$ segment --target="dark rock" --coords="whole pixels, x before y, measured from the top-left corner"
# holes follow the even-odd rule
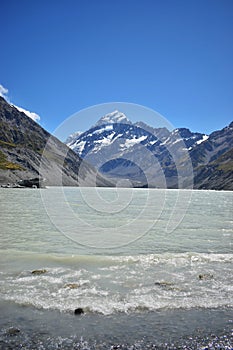
[[[161,287],[169,287],[173,285],[171,282],[167,282],[164,281],[160,282],[155,282],[155,285]]]
[[[34,270],[30,273],[37,275],[40,275],[45,273],[48,271],[45,269],[40,269],[36,270]]]
[[[213,279],[214,276],[211,274],[199,274],[198,278],[199,276],[199,280],[206,280]]]
[[[27,179],[23,180],[20,180],[18,183],[20,186],[32,188],[38,188],[42,187],[41,185],[43,180],[38,177],[36,178]]]
[[[21,331],[17,328],[12,327],[10,328],[6,331],[7,334],[13,336],[11,335],[16,335]]]
[[[169,291],[180,291],[180,288],[175,287],[173,283],[164,281],[160,281],[162,282],[155,282],[155,286],[156,286]]]
[[[82,308],[78,308],[74,310],[74,314],[77,315],[84,314],[84,310]]]
[[[64,284],[64,288],[66,288],[75,289],[79,287],[80,286],[76,283],[69,283],[65,285]]]

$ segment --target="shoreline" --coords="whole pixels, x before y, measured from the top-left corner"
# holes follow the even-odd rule
[[[77,186],[61,185],[63,186],[57,185],[48,185],[43,187],[43,186],[37,187],[39,186],[22,186],[16,183],[7,183],[3,182],[5,183],[0,183],[0,189],[33,189],[42,190],[52,188],[80,188],[103,189],[126,189],[144,190],[142,189],[149,190],[156,190],[177,191],[195,191],[195,192],[199,191],[203,192],[203,191],[224,192],[233,192],[233,189],[227,189],[207,188],[194,188],[196,187],[190,188],[174,188],[146,187],[138,187],[134,186],[132,187],[102,186]]]
[[[161,311],[134,313],[130,314],[118,313],[107,316],[96,314],[75,315],[71,313],[63,313],[57,310],[49,310],[37,309],[30,306],[24,306],[9,302],[1,301],[0,332],[0,349],[15,349],[22,343],[24,349],[33,349],[37,348],[44,349],[100,349],[127,349],[131,350],[138,349],[181,349],[185,348],[192,349],[209,349],[208,344],[212,344],[212,348],[232,349],[233,345],[233,308],[221,309],[160,310]]]

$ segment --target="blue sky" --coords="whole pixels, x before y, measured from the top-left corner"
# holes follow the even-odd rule
[[[233,0],[81,0],[1,0],[1,49],[0,84],[8,90],[8,99],[15,104],[40,115],[40,124],[52,133],[66,118],[83,109],[100,103],[119,102],[136,103],[155,110],[165,117],[176,127],[187,127],[194,131],[209,133],[230,123],[233,119]],[[96,117],[96,116],[80,119],[80,125],[73,128],[83,130],[92,125]]]

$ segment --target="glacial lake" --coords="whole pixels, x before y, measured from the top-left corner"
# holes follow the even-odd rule
[[[231,342],[230,335],[233,320],[233,249],[233,192],[141,189],[77,188],[51,188],[41,190],[25,189],[0,189],[1,200],[0,205],[1,224],[0,241],[0,288],[1,322],[0,345],[14,348],[19,343],[25,344],[25,349],[32,349],[35,344],[41,344],[41,349],[54,349],[58,347],[70,349],[109,349],[116,344],[125,344],[124,349],[153,349],[152,344],[163,347],[171,342],[184,346],[192,335],[193,347],[199,342],[204,346],[208,334],[216,334],[216,344]],[[21,332],[13,337],[7,336],[7,329],[13,326],[19,328]],[[84,314],[77,317],[72,314],[76,308],[83,308]],[[37,269],[41,272],[31,273]]]

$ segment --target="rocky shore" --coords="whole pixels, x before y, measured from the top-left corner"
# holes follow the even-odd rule
[[[44,180],[39,178],[32,178],[28,179],[20,180],[14,183],[9,183],[0,185],[1,188],[35,188],[33,189],[41,188],[45,188],[44,184],[43,183]]]
[[[28,306],[19,305],[9,302],[1,302],[0,329],[0,349],[9,350],[20,348],[27,350],[35,349],[90,350],[136,350],[155,349],[164,350],[187,349],[191,350],[196,349],[214,349],[231,350],[233,346],[232,320],[233,310],[227,309],[162,310],[155,312],[127,314],[120,313],[109,316],[94,314],[83,314],[77,317],[73,314],[60,312],[56,310],[46,310],[38,309]]]

